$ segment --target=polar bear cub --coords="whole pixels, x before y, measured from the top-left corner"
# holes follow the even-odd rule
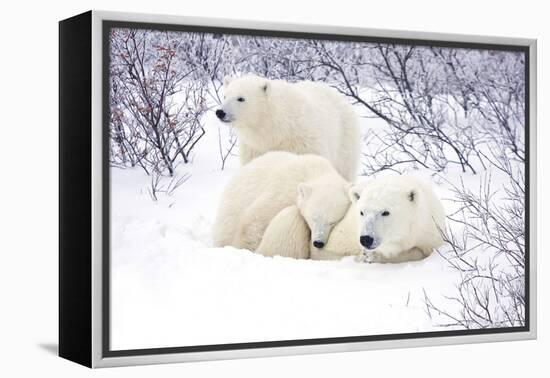
[[[326,158],[345,179],[351,181],[355,178],[360,156],[360,136],[357,116],[351,104],[334,89],[325,84],[306,81],[291,83],[281,80],[271,80],[253,75],[248,75],[237,78],[227,77],[224,81],[224,100],[221,108],[216,110],[216,115],[222,122],[230,124],[234,129],[238,137],[240,161],[243,165],[269,151],[286,151],[298,154],[315,154]]]
[[[347,193],[350,186],[335,170],[327,159],[314,155],[298,155],[287,152],[277,151],[264,154],[245,165],[229,182],[222,195],[213,229],[213,238],[215,247],[231,246],[254,251],[258,248],[266,230],[274,218],[285,219],[291,214],[290,221],[296,223],[292,218],[300,207],[299,212],[310,214],[307,223],[312,231],[312,242],[320,246],[325,243],[332,227],[345,215],[350,203]],[[331,210],[323,213],[330,214],[324,217],[313,213],[312,206]],[[278,214],[289,206],[288,214]],[[333,199],[330,203],[327,198]]]
[[[332,230],[328,239],[323,248],[317,248],[313,245],[310,245],[310,258],[314,260],[337,260],[347,256],[358,256],[362,255],[362,247],[357,241],[356,234],[358,227],[357,211],[354,203],[352,203],[342,220],[336,224]]]
[[[445,226],[445,213],[441,202],[429,185],[416,178],[407,175],[378,178],[366,183],[364,188],[353,186],[350,190],[350,197],[356,209],[357,227],[356,242],[362,247],[365,261],[370,262],[397,262],[419,260],[431,254],[433,250],[443,244],[442,232]]]
[[[350,184],[345,185],[341,182],[324,182],[325,176],[299,185],[296,205],[289,206],[277,214],[270,223],[263,236],[260,244],[256,252],[265,256],[272,256],[276,255],[300,259],[315,258],[316,251],[322,251],[329,238],[333,227],[336,229],[348,211],[351,204],[347,194]]]

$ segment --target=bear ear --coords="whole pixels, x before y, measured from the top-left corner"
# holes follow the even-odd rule
[[[223,82],[223,84],[226,88],[234,79],[234,77],[228,75],[224,77]]]
[[[359,199],[361,195],[361,190],[358,186],[352,185],[351,185],[348,191],[348,195],[353,204],[354,203],[359,200]]]
[[[416,198],[416,194],[415,190],[412,190],[408,192],[408,198],[410,202],[414,202]]]
[[[303,183],[300,183],[298,186],[298,200],[299,202],[307,199],[311,195],[313,188],[307,184]]]

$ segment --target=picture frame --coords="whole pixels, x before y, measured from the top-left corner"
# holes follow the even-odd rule
[[[536,338],[537,290],[536,238],[537,206],[536,119],[537,51],[536,40],[528,39],[385,30],[315,25],[305,25],[100,11],[90,11],[59,22],[59,147],[60,160],[59,303],[59,356],[92,368],[147,364],[320,353],[533,339]],[[116,28],[151,30],[166,30],[176,33],[205,33],[282,38],[290,38],[365,43],[380,43],[419,46],[438,46],[442,48],[516,52],[522,55],[525,74],[524,91],[524,181],[525,204],[524,283],[523,326],[481,327],[469,329],[447,329],[435,331],[401,332],[352,336],[345,334],[326,337],[225,342],[196,345],[189,344],[143,347],[124,349],[111,349],[112,327],[112,230],[109,225],[113,212],[113,198],[110,173],[110,98],[108,90],[110,85],[109,33]]]

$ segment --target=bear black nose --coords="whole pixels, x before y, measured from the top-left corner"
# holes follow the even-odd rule
[[[215,113],[217,117],[221,120],[226,116],[226,113],[221,109],[217,109]]]
[[[317,241],[317,240],[313,242],[314,247],[320,249],[324,247],[324,243],[321,241]]]
[[[374,240],[371,236],[367,235],[364,235],[360,236],[360,244],[365,247],[369,249],[372,245]]]

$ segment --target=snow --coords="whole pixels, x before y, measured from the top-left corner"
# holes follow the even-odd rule
[[[178,174],[190,173],[190,178],[170,196],[161,194],[155,203],[146,191],[151,179],[140,169],[111,169],[111,350],[318,338],[442,330],[427,314],[423,291],[442,294],[452,292],[459,276],[437,252],[423,261],[391,265],[356,263],[352,257],[337,261],[315,261],[259,256],[249,251],[230,248],[212,248],[210,232],[220,196],[226,182],[238,170],[238,158],[232,157],[223,172],[218,152],[218,126],[224,128],[208,113],[205,139],[199,143],[192,164],[178,166]],[[364,119],[364,128],[381,121]],[[446,191],[441,186],[435,189],[444,198]]]

